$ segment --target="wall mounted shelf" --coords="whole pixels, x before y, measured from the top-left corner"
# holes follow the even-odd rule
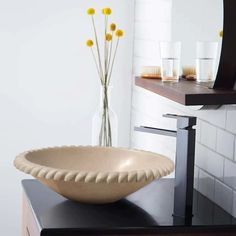
[[[200,85],[193,81],[180,80],[179,83],[171,83],[165,82],[164,84],[161,80],[151,79],[144,79],[140,77],[136,77],[135,81],[135,85],[141,87],[171,100],[186,106],[203,105],[219,105],[232,104],[236,104],[236,91],[228,89],[211,89],[204,86]]]

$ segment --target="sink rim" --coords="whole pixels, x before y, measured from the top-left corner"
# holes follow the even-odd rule
[[[17,156],[14,161],[14,166],[18,169],[23,172],[31,175],[37,178],[43,178],[48,180],[61,181],[69,181],[91,183],[130,183],[143,181],[146,182],[150,182],[151,180],[158,179],[171,173],[174,169],[174,164],[172,160],[165,156],[153,152],[141,150],[125,148],[92,146],[88,145],[84,146],[82,145],[76,146],[59,146],[42,148],[30,150],[22,153]],[[28,160],[26,157],[28,155],[39,151],[43,151],[61,149],[68,149],[71,148],[90,148],[109,149],[113,149],[127,151],[132,151],[157,156],[159,161],[161,160],[157,167],[139,169],[128,171],[102,171],[74,170],[65,169],[49,167],[45,165],[40,165]]]

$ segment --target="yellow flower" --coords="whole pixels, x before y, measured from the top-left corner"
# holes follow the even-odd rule
[[[117,24],[114,23],[110,24],[110,29],[111,31],[115,31],[116,29],[116,25]]]
[[[86,44],[88,47],[92,47],[94,43],[93,44],[93,40],[89,39],[90,40],[87,40]]]
[[[112,9],[110,8],[103,8],[102,10],[102,14],[106,15],[110,15],[112,13]]]
[[[87,10],[87,14],[90,15],[94,15],[95,13],[95,9],[93,8],[88,8]]]
[[[117,37],[122,37],[124,34],[122,30],[120,29],[118,29],[115,34],[116,34]]]
[[[223,35],[223,31],[222,29],[219,33],[219,35],[222,39]]]
[[[105,36],[106,41],[111,41],[112,39],[112,35],[109,33],[108,32]]]

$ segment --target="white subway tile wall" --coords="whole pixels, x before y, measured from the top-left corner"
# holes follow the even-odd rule
[[[232,214],[233,202],[233,190],[224,184],[217,180],[215,182],[215,202],[220,206],[226,211],[231,214]]]
[[[223,180],[224,161],[224,159],[222,156],[211,150],[199,143],[197,143],[196,148],[196,157],[195,164],[206,171],[211,175],[212,175],[221,180]]]
[[[199,191],[205,195],[207,197],[213,201],[214,201],[214,190],[215,186],[214,182],[214,178],[210,175],[201,170],[199,172],[199,176],[198,183],[199,181],[198,187],[198,191]]]
[[[226,159],[225,158],[224,173],[224,183],[231,187],[232,188],[236,191],[236,163],[230,161]]]
[[[236,163],[236,139],[235,137],[234,150],[234,160]]]
[[[203,133],[202,131],[201,138],[201,143],[208,147],[212,149],[215,149],[216,147],[216,137],[217,131],[216,127],[211,125],[211,124],[205,122],[201,122],[201,129],[205,131]]]
[[[194,187],[197,191],[199,187],[199,173],[200,169],[196,166],[194,168]]]
[[[231,132],[236,133],[236,106],[234,105],[230,105],[232,106],[228,106],[226,110],[227,111],[226,120],[226,129]]]
[[[234,150],[235,136],[232,134],[226,131],[219,129],[218,128],[217,137],[217,143],[216,148],[217,152],[218,152],[226,157],[227,157],[233,160],[234,156]]]
[[[194,187],[204,195],[214,201],[226,211],[236,217],[236,141],[235,137],[236,133],[236,106],[232,105],[228,106],[223,106],[216,110],[201,110],[197,111],[190,107],[186,107],[143,89],[133,85],[131,124],[131,141],[130,146],[134,148],[148,150],[163,154],[175,161],[175,139],[151,134],[140,133],[133,130],[133,126],[145,125],[170,129],[176,129],[176,120],[165,118],[161,116],[166,113],[171,113],[196,116],[198,119],[196,129],[196,153]],[[171,0],[136,0],[135,15],[135,31],[133,65],[133,77],[139,74],[141,66],[150,65],[160,65],[158,41],[167,40],[171,40]],[[175,176],[172,173],[171,177]]]

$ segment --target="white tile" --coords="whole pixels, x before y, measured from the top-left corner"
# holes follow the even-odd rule
[[[208,123],[202,121],[201,124],[201,131],[202,129],[201,138],[201,143],[211,148],[211,149],[215,149],[216,145],[216,139],[217,131],[216,127],[215,127],[212,125]]]
[[[223,157],[198,143],[196,143],[196,157],[195,162],[197,166],[209,173],[217,178],[224,180],[223,179],[223,173],[224,163],[224,159]]]
[[[233,190],[229,188],[229,187],[217,180],[215,182],[215,203],[217,204],[230,214],[232,214],[233,200]]]
[[[181,108],[182,110],[190,115],[195,116],[199,119],[206,122],[210,123],[213,126],[217,126],[223,128],[225,128],[226,113],[226,109],[225,106],[223,106],[215,110],[206,109],[196,110],[195,107],[197,106],[181,106]]]
[[[146,2],[140,1],[136,1],[135,8],[135,20],[137,21],[154,20],[164,21],[171,20],[171,1],[168,1],[156,0],[154,1],[144,1]],[[157,10],[155,9],[158,9],[158,13],[157,15]]]
[[[235,123],[236,119],[236,106],[234,105],[230,105],[232,106],[227,106],[227,112],[226,125],[226,129],[236,134],[236,121]]]
[[[199,181],[199,169],[196,165],[194,168],[194,187],[197,191],[198,189],[199,183],[198,179]]]
[[[217,132],[217,144],[216,148],[217,152],[218,152],[223,155],[231,159],[233,159],[234,155],[234,144],[235,140],[234,139],[234,135],[232,135],[232,134],[220,129],[218,129]]]
[[[149,92],[143,89],[139,89],[140,88],[136,87],[137,89],[134,89],[133,98],[133,107],[136,109],[137,113],[142,113],[150,118],[155,121],[156,121],[156,127],[166,129],[176,130],[176,123],[177,123],[175,119],[165,118],[164,119],[163,114],[169,113],[178,114],[183,114],[178,111],[178,110],[174,108],[169,106],[165,99],[158,95],[151,92]]]
[[[154,20],[152,21],[146,21],[135,22],[134,25],[135,30],[134,35],[135,39],[152,40],[157,42],[163,40],[170,40],[171,36],[171,22],[162,22]]]
[[[196,111],[195,114],[198,117],[203,120],[207,121],[213,125],[215,125],[222,128],[225,128],[226,114],[226,106],[223,106],[215,110],[208,110],[210,109]]]
[[[140,132],[135,131],[132,135],[133,137],[132,142],[139,146],[141,149],[148,150],[162,154],[174,160],[175,156],[176,143],[176,139],[174,137],[170,137],[161,135],[152,134]],[[133,126],[137,126],[144,125],[142,126],[160,127],[160,123],[158,126],[158,120],[154,120],[147,116],[147,115],[140,112],[136,112],[133,108],[132,110],[132,115],[133,117],[132,122]]]
[[[199,141],[200,141],[201,137],[201,120],[199,119],[197,119],[197,124],[195,128],[196,130],[196,140]]]
[[[214,178],[205,172],[201,170],[199,172],[199,186],[198,191],[211,200],[214,201]]]
[[[136,39],[134,43],[134,55],[135,57],[139,57],[148,58],[156,61],[156,64],[154,65],[159,65],[160,67],[160,57],[159,48],[158,44],[154,41],[148,40],[142,40]]]
[[[233,206],[232,213],[233,217],[235,217],[236,219],[236,193],[234,190],[233,195]]]
[[[236,163],[236,138],[235,138],[234,151],[234,160]]]
[[[142,57],[134,57],[133,64],[133,73],[135,76],[139,76],[140,75],[142,66],[154,65],[158,65],[158,61],[155,59],[146,58]]]
[[[236,190],[236,163],[230,161],[226,159],[225,158],[224,174],[224,182],[235,190]]]

